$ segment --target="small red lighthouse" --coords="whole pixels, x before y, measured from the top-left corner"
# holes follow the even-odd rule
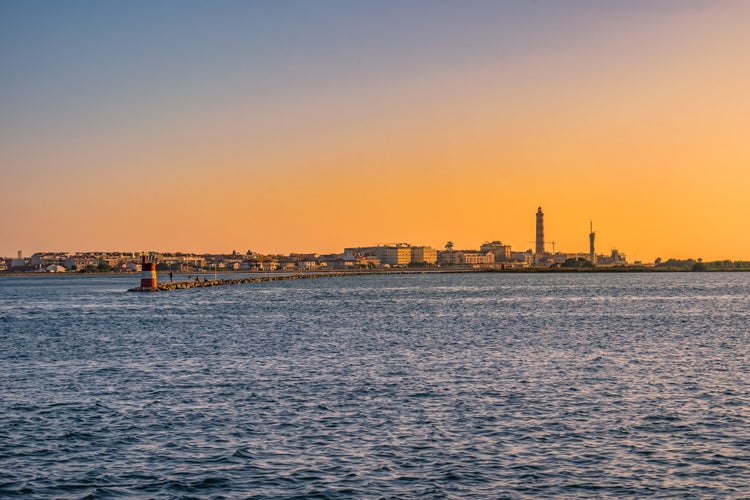
[[[146,262],[146,255],[142,256],[142,261],[141,282],[140,287],[146,289],[157,289],[156,264],[153,262]]]

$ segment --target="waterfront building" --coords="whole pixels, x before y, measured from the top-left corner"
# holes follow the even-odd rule
[[[589,254],[583,253],[571,253],[559,252],[552,256],[546,261],[551,264],[563,264],[569,260],[584,260],[589,261]]]
[[[610,255],[608,256],[601,254],[596,257],[597,264],[604,266],[612,266],[623,265],[627,264],[627,260],[625,254],[620,252],[616,249],[612,249]]]
[[[403,266],[408,265],[411,261],[411,249],[408,244],[402,243],[400,244],[378,247],[376,247],[376,254],[380,259],[383,264],[387,264],[393,266]]]
[[[277,259],[269,258],[271,259],[262,260],[261,263],[261,270],[266,271],[274,271],[278,269],[279,269],[280,265],[279,261]]]
[[[309,260],[311,259],[305,259],[297,261],[297,265],[298,269],[303,270],[313,270],[318,269],[318,264],[316,260],[315,259]]]
[[[482,252],[492,252],[494,256],[494,262],[507,262],[511,260],[511,249],[510,245],[505,245],[500,241],[493,241],[491,242],[486,242],[481,245],[480,250]]]
[[[360,253],[375,255],[380,261],[382,265],[395,266],[407,266],[412,260],[411,246],[405,242],[393,245],[381,245],[369,247],[356,247],[344,249],[344,253],[349,253],[353,254]]]
[[[273,271],[279,268],[279,261],[271,258],[263,258],[262,256],[250,258],[242,261],[238,270],[249,271]]]
[[[530,249],[524,252],[511,252],[511,260],[515,262],[520,262],[524,264],[524,266],[530,266],[534,264],[534,253]]]
[[[484,266],[492,264],[495,262],[494,254],[490,251],[486,252],[467,251],[463,251],[465,264],[471,266]]]
[[[362,268],[376,268],[381,266],[381,262],[379,258],[375,255],[371,253],[363,252],[345,252],[343,256],[344,260],[352,260],[355,266]]]
[[[442,265],[465,265],[475,267],[491,265],[495,263],[494,255],[491,251],[485,252],[470,250],[451,250],[449,251],[442,251],[438,252],[438,262]]]
[[[64,266],[55,264],[52,264],[35,270],[38,272],[53,273],[55,273],[66,272],[66,268]]]
[[[23,272],[28,271],[34,268],[27,263],[26,259],[22,258],[17,258],[15,259],[10,259],[10,263],[7,270],[14,272]]]
[[[428,246],[416,246],[411,248],[410,263],[414,263],[435,264],[437,261],[437,250],[432,248]]]
[[[446,250],[444,251],[438,251],[438,263],[441,265],[460,265],[465,264],[465,259],[464,252],[460,250]]]
[[[29,264],[36,268],[41,268],[53,265],[64,265],[65,262],[69,255],[67,252],[37,252],[31,256]]]
[[[260,263],[261,261],[257,259],[247,259],[242,261],[240,265],[240,271],[256,271],[263,270]]]
[[[47,261],[47,265],[54,264],[65,266],[67,270],[82,270],[88,267],[96,267],[105,264],[116,270],[121,270],[126,269],[127,263],[138,259],[138,254],[130,252],[78,252],[72,255],[66,253],[46,254],[39,254],[34,261]],[[65,256],[64,260],[61,256]]]
[[[353,268],[357,260],[350,254],[349,255],[333,254],[328,254],[326,255],[320,255],[317,259],[317,263],[320,268],[334,269],[341,270]]]
[[[184,270],[187,270],[193,268],[205,268],[207,264],[206,257],[192,254],[174,253],[166,253],[159,255],[158,262]],[[219,267],[218,263],[224,259],[218,256],[214,259],[214,263]]]
[[[591,220],[590,222],[589,245],[589,259],[592,264],[596,264],[595,245],[595,233],[593,230],[593,224]]]
[[[298,262],[301,261],[316,261],[320,254],[312,253],[293,253],[288,256]]]
[[[295,270],[297,267],[298,259],[294,258],[290,256],[280,256],[278,259],[278,264],[280,269],[285,270]]]
[[[131,262],[126,262],[123,268],[125,272],[140,272],[142,271],[142,267],[140,263],[135,261],[129,261]]]
[[[95,254],[98,258],[100,264],[106,264],[114,268],[118,266],[124,258],[122,254],[118,252],[100,252]]]
[[[88,267],[97,267],[102,262],[99,255],[90,253],[76,253],[65,260],[63,264],[67,269],[80,271]]]

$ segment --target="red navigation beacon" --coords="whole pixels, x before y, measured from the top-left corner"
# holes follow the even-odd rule
[[[153,262],[146,262],[146,255],[142,256],[142,261],[141,282],[140,287],[146,289],[157,289],[156,264]]]

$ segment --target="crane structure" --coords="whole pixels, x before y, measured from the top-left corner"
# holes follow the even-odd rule
[[[544,241],[543,240],[542,245],[547,244],[551,244],[553,250],[552,255],[556,255],[555,247],[556,243],[556,241]],[[538,243],[540,242],[532,241],[528,243]],[[542,252],[540,253],[545,253],[543,252]]]

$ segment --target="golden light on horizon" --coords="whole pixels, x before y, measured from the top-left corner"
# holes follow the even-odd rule
[[[9,111],[0,156],[3,167],[2,210],[14,216],[0,231],[4,254],[19,246],[32,250],[143,249],[196,251],[335,252],[346,246],[401,241],[442,247],[447,240],[470,249],[497,238],[523,251],[534,236],[533,213],[540,203],[548,215],[548,231],[564,251],[586,251],[588,220],[595,220],[600,251],[616,248],[646,261],[658,258],[750,259],[750,239],[743,230],[749,172],[750,82],[746,4],[729,2],[696,8],[669,6],[619,9],[619,18],[597,8],[570,10],[555,25],[543,17],[526,19],[535,28],[548,27],[536,37],[515,32],[505,38],[489,23],[465,33],[437,8],[431,25],[413,28],[433,42],[424,46],[397,25],[359,27],[369,37],[356,50],[324,39],[310,24],[311,49],[264,34],[288,52],[240,52],[204,59],[181,50],[172,67],[154,63],[142,79],[80,96],[62,85],[36,97],[51,104],[38,110],[14,105],[36,96],[20,85],[2,99]],[[84,75],[94,82],[104,83],[90,67],[71,67],[70,83]],[[376,36],[384,26],[413,45],[400,45]],[[504,10],[497,5],[483,13],[488,19]],[[226,41],[217,34],[216,49],[227,49]],[[191,62],[206,70],[191,74]]]

